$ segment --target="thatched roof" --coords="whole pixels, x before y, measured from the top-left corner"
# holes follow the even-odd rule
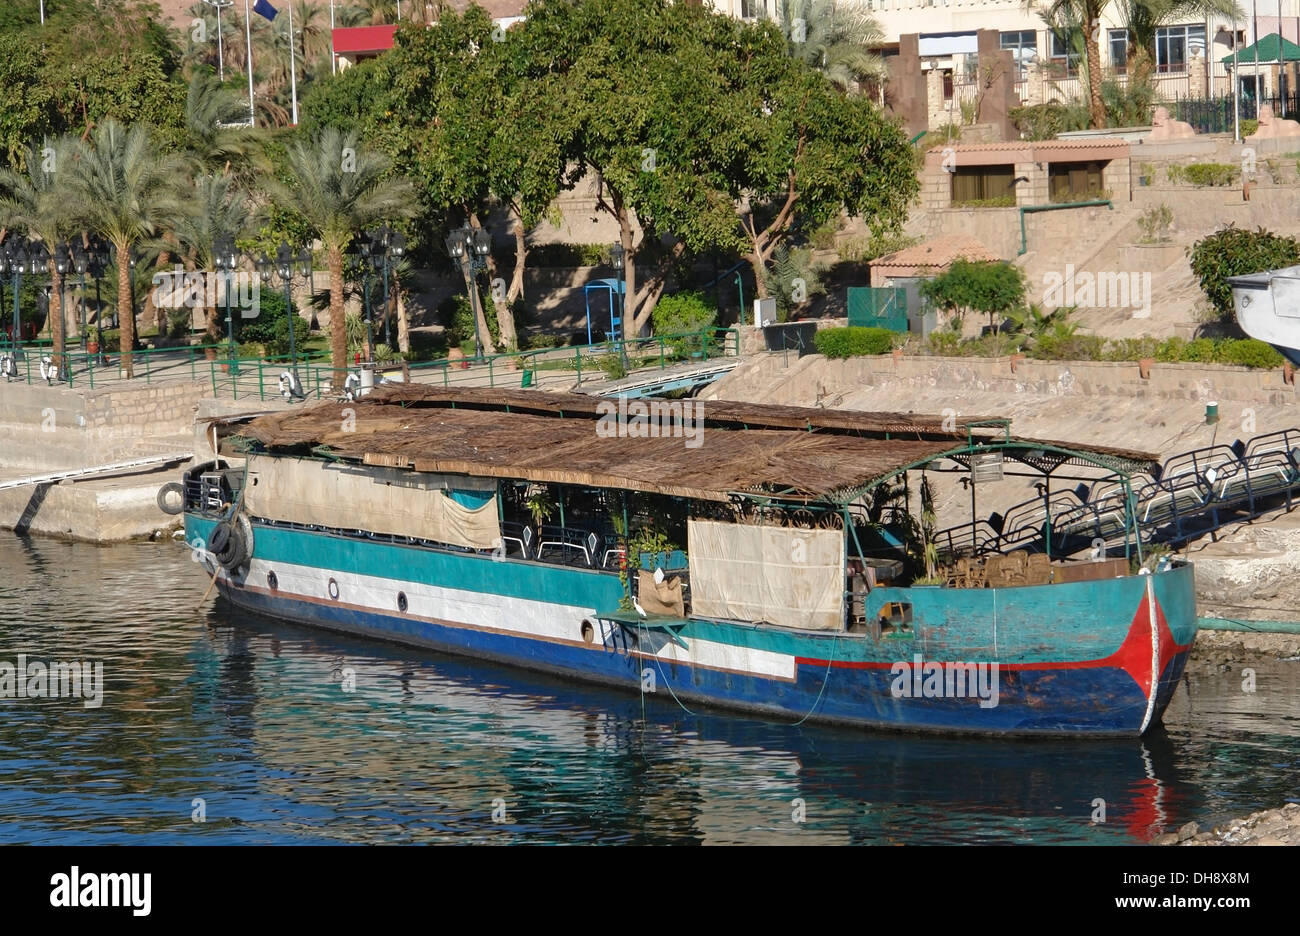
[[[966,443],[967,424],[960,419],[944,433],[942,417],[694,401],[703,424],[698,437],[599,435],[597,418],[613,402],[587,396],[516,390],[458,389],[391,384],[354,403],[325,403],[258,416],[236,433],[262,450],[282,454],[323,454],[364,463],[428,471],[633,490],[722,502],[735,493],[776,494],[790,498],[837,501],[873,481]]]

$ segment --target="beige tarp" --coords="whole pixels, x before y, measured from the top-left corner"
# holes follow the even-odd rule
[[[645,570],[638,570],[638,581],[637,600],[648,614],[663,615],[684,618],[685,614],[682,583],[679,577],[666,578],[662,583],[655,584],[653,573]]]
[[[499,517],[495,496],[489,498],[484,505],[473,510],[454,501],[447,489],[495,494],[495,480],[416,472],[393,468],[333,464],[310,459],[251,456],[243,503],[252,515],[277,520],[414,537],[477,549],[493,549],[500,537]]]
[[[823,630],[844,629],[845,550],[844,531],[750,525],[690,519],[688,526],[688,550],[691,572],[692,614],[768,622],[787,626]]]

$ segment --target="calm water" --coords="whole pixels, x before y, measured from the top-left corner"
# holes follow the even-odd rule
[[[687,714],[673,702],[570,686],[516,671],[323,634],[246,615],[213,598],[198,606],[208,581],[181,544],[98,547],[0,535],[0,659],[103,661],[105,692],[102,708],[86,708],[80,700],[0,699],[0,842],[321,843],[440,841],[738,843],[1138,842],[1187,820],[1223,818],[1300,797],[1300,662],[1257,666],[1257,693],[1241,692],[1241,674],[1197,666],[1166,718],[1167,730],[1134,741],[1006,742],[923,739],[764,723],[726,714]],[[1106,801],[1106,824],[1089,822],[1097,797]],[[195,798],[202,798],[207,821],[194,822]],[[801,799],[806,822],[791,821]]]

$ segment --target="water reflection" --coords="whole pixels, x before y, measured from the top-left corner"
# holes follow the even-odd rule
[[[112,547],[15,540],[0,544],[0,658],[103,659],[107,694],[102,709],[89,710],[72,700],[3,700],[0,727],[0,841],[62,841],[419,842],[436,840],[759,843],[1139,842],[1191,818],[1240,813],[1293,796],[1300,751],[1295,666],[1257,667],[1257,693],[1241,699],[1240,673],[1193,669],[1166,717],[1168,728],[1139,740],[1018,742],[909,737],[765,722],[724,714],[686,712],[670,698],[630,696],[507,669],[336,636],[245,615],[221,601],[195,609],[207,580],[177,544]],[[195,797],[205,801],[207,823],[190,821]]]

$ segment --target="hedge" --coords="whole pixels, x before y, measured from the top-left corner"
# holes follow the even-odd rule
[[[851,326],[824,329],[815,333],[814,342],[817,351],[828,358],[845,358],[860,356],[883,354],[892,350],[896,333],[886,328]]]

